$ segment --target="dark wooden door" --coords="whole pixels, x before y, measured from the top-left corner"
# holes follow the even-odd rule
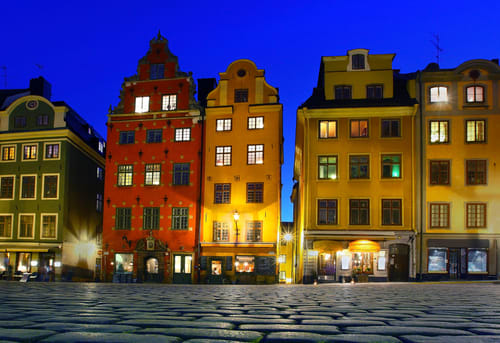
[[[389,266],[388,275],[389,281],[398,282],[407,282],[409,277],[409,246],[405,244],[392,244],[389,248]]]

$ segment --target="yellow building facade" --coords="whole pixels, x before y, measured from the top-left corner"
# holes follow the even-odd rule
[[[277,280],[277,261],[280,224],[281,189],[281,166],[283,162],[282,110],[277,89],[266,83],[264,76],[264,70],[260,69],[250,60],[237,60],[229,65],[226,72],[220,73],[220,80],[218,85],[207,97],[205,129],[204,165],[203,188],[203,204],[201,222],[202,231],[200,240],[201,252],[200,264],[201,280],[210,283],[230,282],[235,283],[271,283]]]
[[[422,177],[419,187],[422,193],[420,208],[422,232],[419,241],[421,253],[419,270],[424,280],[475,279],[497,278],[498,272],[497,248],[500,236],[500,220],[496,214],[500,211],[499,193],[500,187],[500,172],[496,166],[500,161],[498,150],[500,143],[500,110],[498,100],[500,96],[500,68],[497,60],[470,60],[453,69],[441,69],[434,62],[418,75],[419,101],[421,105],[421,116],[419,125],[421,129]]]
[[[299,262],[294,282],[343,282],[352,280],[365,281],[403,281],[415,278],[416,251],[415,246],[416,216],[415,164],[415,120],[418,108],[414,95],[415,81],[413,75],[404,75],[392,69],[393,54],[371,54],[365,49],[349,50],[346,56],[322,56],[318,84],[311,97],[297,110],[296,143],[294,174],[295,184],[292,197],[295,207],[294,221],[297,234],[296,242]]]

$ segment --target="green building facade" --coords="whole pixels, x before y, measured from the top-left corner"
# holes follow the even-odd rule
[[[100,250],[102,229],[103,192],[104,186],[105,140],[72,109],[65,102],[50,102],[50,85],[42,78],[31,80],[29,90],[0,90],[0,272],[5,280],[20,278],[27,273],[42,280],[94,280],[100,276]]]

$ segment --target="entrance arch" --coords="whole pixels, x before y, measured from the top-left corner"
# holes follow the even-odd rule
[[[155,257],[147,257],[145,260],[145,264],[144,273],[145,271],[144,280],[147,282],[157,282],[161,281],[161,277],[159,274],[159,262],[157,258]]]

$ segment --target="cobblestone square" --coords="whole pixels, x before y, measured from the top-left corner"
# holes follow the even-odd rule
[[[145,284],[47,283],[0,282],[1,309],[0,314],[0,341],[44,342],[293,342],[500,342],[500,284],[490,283],[412,283],[289,285],[250,286],[238,285],[179,285]]]

